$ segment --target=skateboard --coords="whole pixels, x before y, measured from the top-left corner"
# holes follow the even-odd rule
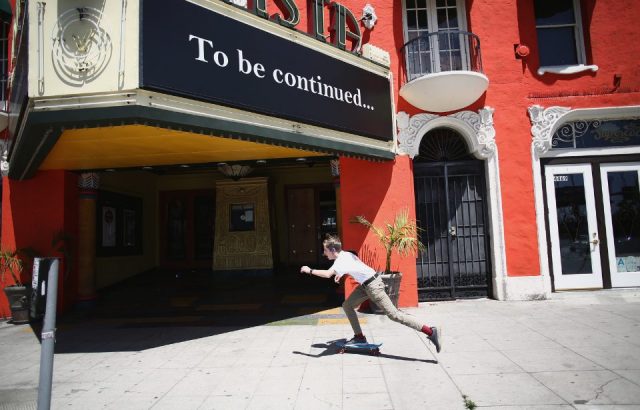
[[[336,346],[338,346],[340,350],[339,351],[341,354],[347,352],[367,352],[372,355],[376,356],[380,354],[380,347],[382,343],[377,344],[373,343],[360,343],[347,345],[346,342],[338,341],[340,342],[336,342]]]

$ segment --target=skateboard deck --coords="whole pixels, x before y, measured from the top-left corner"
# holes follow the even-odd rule
[[[360,343],[347,345],[346,342],[338,341],[340,342],[336,342],[336,346],[338,346],[340,350],[340,353],[351,352],[367,352],[372,355],[376,355],[376,356],[380,354],[380,347],[382,343],[377,344],[373,343]]]

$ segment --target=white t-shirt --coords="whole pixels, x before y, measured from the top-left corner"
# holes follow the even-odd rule
[[[331,268],[329,269],[335,271],[338,278],[348,273],[354,280],[361,284],[368,279],[375,275],[375,270],[364,263],[355,255],[346,251],[340,251]]]

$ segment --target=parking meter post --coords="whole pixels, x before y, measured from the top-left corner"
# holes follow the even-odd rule
[[[56,313],[59,261],[56,257],[50,265],[48,275],[48,282],[46,288],[46,307],[45,311],[41,337],[41,352],[37,410],[49,410],[51,402],[53,367],[54,356]]]

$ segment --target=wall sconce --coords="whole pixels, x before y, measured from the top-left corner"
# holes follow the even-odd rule
[[[366,4],[364,8],[363,9],[363,15],[361,18],[361,20],[366,28],[370,30],[374,27],[377,20],[377,16],[375,12],[375,10],[371,4]]]
[[[309,167],[313,167],[315,164],[315,162],[314,161],[307,158],[301,157],[302,158],[298,158],[294,161],[299,164],[305,164]]]
[[[250,165],[218,163],[218,171],[227,177],[231,178],[236,181],[245,176],[249,174],[253,169]]]

